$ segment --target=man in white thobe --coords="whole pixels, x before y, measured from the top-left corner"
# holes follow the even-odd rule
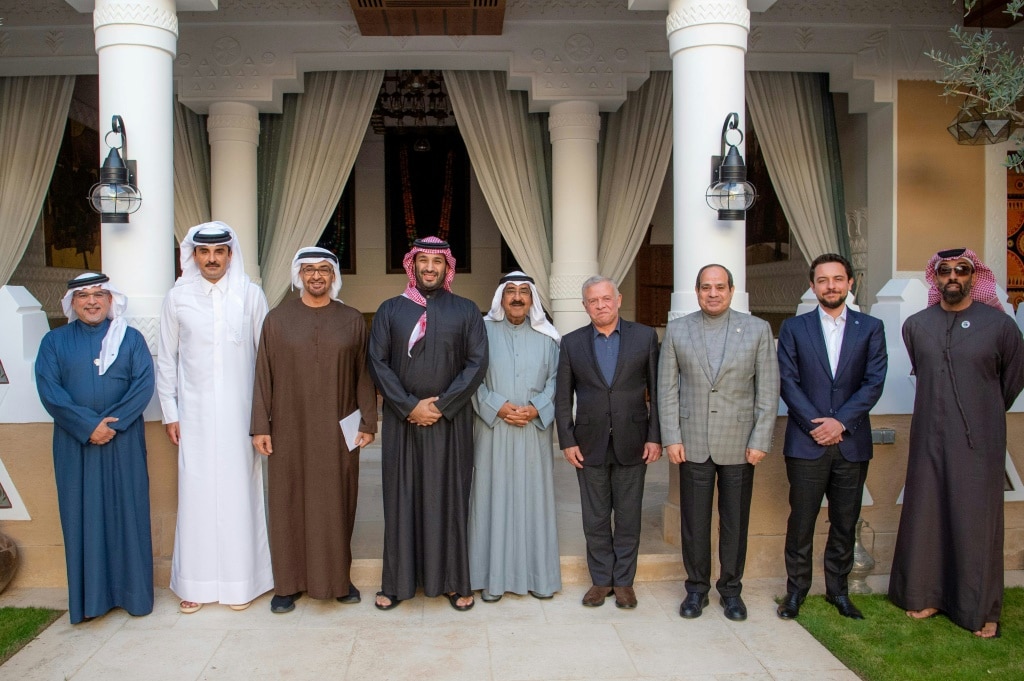
[[[249,435],[255,355],[268,305],[262,290],[245,275],[240,245],[234,231],[221,221],[194,226],[180,245],[181,276],[165,298],[161,320],[159,354],[157,364],[157,388],[168,436],[178,447],[178,508],[170,587],[179,596],[182,613],[194,613],[205,603],[222,603],[243,610],[258,596],[274,588],[263,499],[263,476],[260,458],[253,449]]]

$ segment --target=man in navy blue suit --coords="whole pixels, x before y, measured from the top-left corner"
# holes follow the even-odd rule
[[[881,396],[887,368],[887,354],[882,321],[847,308],[846,301],[853,279],[852,266],[838,254],[823,254],[814,260],[810,268],[810,284],[820,304],[813,311],[784,321],[779,334],[778,353],[782,397],[789,411],[784,447],[787,474],[790,484],[790,508],[785,548],[787,595],[776,611],[781,619],[795,619],[811,585],[813,534],[823,495],[828,497],[829,530],[824,559],[827,599],[845,618],[864,619],[860,611],[848,598],[847,578],[852,566],[855,532],[872,446],[869,412]]]

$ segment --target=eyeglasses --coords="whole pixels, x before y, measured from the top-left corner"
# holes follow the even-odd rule
[[[311,276],[314,274],[319,274],[325,277],[333,275],[334,271],[333,267],[325,265],[316,267],[308,265],[300,268],[300,273],[304,276]]]
[[[107,291],[89,292],[78,291],[73,294],[73,298],[76,300],[102,300],[107,298],[111,295]]]
[[[970,265],[961,263],[951,267],[943,263],[936,268],[936,272],[939,276],[948,277],[951,273],[955,273],[958,276],[963,277],[973,274],[974,270]]]

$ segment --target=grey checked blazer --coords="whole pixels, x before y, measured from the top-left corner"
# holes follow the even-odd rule
[[[663,445],[683,443],[687,460],[702,464],[710,458],[719,466],[746,463],[745,450],[749,448],[770,452],[778,408],[779,372],[772,332],[768,323],[750,315],[732,310],[723,360],[717,377],[713,382],[704,344],[701,311],[670,321],[660,353],[658,387],[659,411]]]

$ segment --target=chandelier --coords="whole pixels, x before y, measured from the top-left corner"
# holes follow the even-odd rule
[[[385,129],[403,128],[450,127],[456,124],[442,75],[439,71],[414,70],[410,71],[389,71],[385,73],[371,119],[371,123],[375,133],[384,135]]]

